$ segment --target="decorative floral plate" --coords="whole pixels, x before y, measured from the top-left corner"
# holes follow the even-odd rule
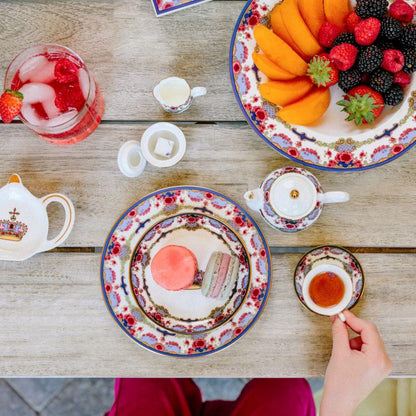
[[[249,0],[238,19],[232,37],[229,61],[231,81],[239,105],[248,122],[254,130],[265,142],[288,158],[311,167],[327,170],[349,171],[373,168],[395,159],[411,148],[416,142],[415,100],[416,96],[416,76],[412,75],[412,82],[405,90],[405,98],[402,104],[396,107],[387,106],[373,127],[357,127],[354,123],[345,121],[345,113],[342,113],[336,103],[344,94],[337,85],[331,87],[331,104],[322,118],[308,127],[288,124],[279,119],[276,114],[276,106],[264,100],[259,93],[258,85],[267,81],[267,77],[259,71],[253,62],[252,53],[259,50],[253,35],[253,28],[260,23],[270,27],[270,13],[279,0]],[[415,5],[415,0],[407,0],[411,5]]]
[[[351,300],[346,309],[350,309],[356,305],[363,293],[365,281],[363,271],[361,265],[352,253],[343,248],[335,246],[322,246],[313,249],[306,253],[297,264],[294,275],[294,280],[295,290],[299,300],[305,307],[311,310],[305,303],[302,293],[302,287],[304,279],[311,269],[321,264],[332,264],[345,270],[351,277],[353,289],[353,295]]]
[[[103,296],[109,311],[122,330],[135,342],[152,351],[167,355],[178,356],[199,356],[208,354],[222,349],[239,339],[255,322],[264,308],[270,290],[272,269],[270,252],[266,241],[257,225],[245,210],[225,196],[215,191],[197,187],[180,186],[157,191],[143,198],[123,213],[111,230],[104,246],[100,270]],[[224,249],[229,244],[229,251],[240,252],[245,258],[240,257],[240,276],[231,301],[237,303],[230,316],[219,325],[212,324],[210,330],[198,331],[193,327],[190,333],[174,330],[173,320],[170,324],[172,329],[164,329],[154,316],[150,318],[139,305],[140,285],[140,253],[145,237],[153,241],[152,233],[159,230],[157,226],[163,224],[165,220],[172,220],[177,224],[180,218],[190,218],[189,214],[196,214],[200,221],[216,220],[225,226],[218,239],[218,234],[210,237]],[[173,230],[162,238],[160,244],[167,244],[169,238],[175,237],[175,241],[184,244],[190,240],[180,240],[180,230]],[[206,237],[212,229],[204,223],[205,228],[200,230]],[[152,253],[149,243],[145,243],[147,252],[142,254]],[[199,247],[193,247],[202,263]],[[244,273],[244,264],[249,264],[249,270]],[[242,300],[240,306],[237,293],[241,295]],[[131,280],[129,283],[130,269],[132,264]],[[248,284],[244,281],[247,274]],[[233,241],[234,234],[238,241]]]
[[[250,270],[248,253],[243,244],[232,228],[216,219],[205,214],[185,213],[168,217],[150,228],[139,242],[132,257],[131,274],[131,285],[139,306],[148,317],[163,328],[172,331],[189,334],[211,330],[221,325],[231,317],[238,309],[245,297],[250,283]],[[170,244],[174,244],[184,246],[191,250],[197,258],[199,271],[192,288],[197,290],[168,291],[156,284],[152,278],[150,268],[151,260],[159,250]],[[213,251],[220,251],[238,257],[240,261],[239,277],[232,293],[226,301],[221,301],[203,296],[200,290],[201,281],[210,256]]]
[[[182,10],[185,8],[197,5],[211,0],[151,0],[153,4],[155,11],[157,17],[158,17],[177,11]]]

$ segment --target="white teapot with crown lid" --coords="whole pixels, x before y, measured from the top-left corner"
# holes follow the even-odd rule
[[[306,229],[314,223],[320,215],[324,204],[346,202],[349,200],[349,193],[338,191],[324,193],[320,184],[316,177],[304,169],[293,167],[286,167],[270,173],[259,188],[246,192],[244,196],[247,204],[250,208],[259,212],[270,226],[278,230],[286,232],[294,232]]]
[[[66,196],[56,193],[45,196],[41,198],[37,198],[33,195],[23,186],[22,181],[19,175],[13,174],[8,183],[4,187],[0,189],[0,260],[22,261],[32,256],[37,253],[50,250],[64,242],[71,232],[75,218],[75,211],[72,203]],[[48,234],[49,222],[46,208],[52,202],[59,202],[63,207],[65,211],[65,219],[64,224],[59,234],[51,240],[48,240]]]

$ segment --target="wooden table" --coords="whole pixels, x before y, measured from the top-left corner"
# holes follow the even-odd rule
[[[274,266],[272,290],[265,311],[256,324],[243,338],[226,350],[206,357],[183,360],[149,353],[125,337],[108,313],[101,295],[99,272],[100,252],[112,224],[127,207],[151,191],[168,186],[190,184],[214,188],[244,205],[243,192],[259,185],[270,171],[293,163],[268,147],[246,123],[233,95],[228,73],[228,49],[234,25],[244,1],[213,1],[157,20],[149,0],[106,0],[86,2],[82,0],[11,0],[1,2],[0,41],[0,68],[2,74],[16,53],[31,44],[46,41],[67,45],[81,55],[101,86],[106,104],[104,120],[93,135],[77,145],[61,147],[46,143],[19,122],[0,126],[0,184],[5,184],[13,171],[20,174],[26,187],[38,196],[58,191],[67,195],[74,201],[77,217],[73,232],[60,249],[36,256],[22,263],[0,262],[0,376],[192,376],[196,377],[323,376],[331,349],[330,320],[309,313],[297,301],[292,284],[292,273],[298,260],[308,247],[324,244],[343,245],[355,252],[366,273],[366,292],[354,312],[377,323],[393,362],[393,375],[416,376],[416,288],[415,149],[394,162],[369,171],[345,173],[314,171],[326,190],[346,190],[352,199],[348,204],[327,206],[317,223],[309,230],[291,235],[275,231],[254,214],[272,249]],[[183,129],[188,142],[187,152],[181,163],[166,171],[149,166],[139,179],[123,178],[117,167],[117,152],[122,143],[139,138],[151,122],[171,120]],[[208,93],[183,114],[171,116],[163,112],[151,95],[152,88],[160,79],[172,75],[183,76],[193,86],[207,86]],[[51,235],[58,229],[64,213],[51,209]]]

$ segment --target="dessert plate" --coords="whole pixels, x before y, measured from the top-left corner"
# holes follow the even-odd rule
[[[272,269],[270,252],[266,241],[257,225],[245,210],[225,196],[215,191],[197,187],[180,186],[157,191],[140,200],[123,213],[111,230],[104,246],[100,269],[103,296],[110,313],[121,328],[131,339],[149,350],[167,355],[180,356],[196,356],[205,355],[222,349],[239,339],[255,322],[264,308],[270,290]],[[144,286],[150,279],[142,279],[146,269],[144,257],[153,255],[155,250],[171,243],[192,247],[202,268],[212,252],[218,249],[239,254],[240,264],[239,278],[230,298],[222,304],[225,317],[218,316],[209,320],[209,307],[194,305],[187,316],[185,311],[177,310],[176,294],[172,294],[172,300],[167,298],[156,298],[153,289],[148,287],[145,295]],[[170,311],[176,312],[175,321],[166,316],[162,318],[149,312],[156,305],[166,305],[166,301]],[[205,252],[193,240],[196,232],[210,243]],[[205,327],[199,332],[197,322],[183,322],[196,317],[204,322]],[[186,222],[198,225],[197,230],[182,229]],[[141,304],[142,300],[152,297],[151,306]],[[184,291],[186,296],[191,292],[200,292],[196,289]]]
[[[281,1],[271,0],[249,0],[238,19],[233,34],[230,49],[229,62],[231,81],[236,98],[245,117],[252,128],[271,147],[290,159],[310,167],[328,170],[347,171],[373,168],[395,159],[411,148],[416,142],[415,98],[416,94],[416,77],[412,75],[412,82],[405,90],[405,98],[400,106],[394,107],[387,106],[373,127],[366,126],[358,127],[353,123],[345,121],[345,113],[342,113],[336,103],[344,94],[337,85],[331,87],[331,104],[322,118],[312,125],[308,126],[291,125],[279,119],[276,115],[276,106],[264,100],[259,93],[258,85],[268,80],[266,76],[259,71],[253,62],[252,53],[259,50],[253,35],[254,27],[259,23],[269,26],[270,12]],[[409,1],[414,6],[415,1]]]
[[[297,264],[294,275],[294,280],[295,290],[299,300],[305,307],[309,309],[302,295],[302,290],[303,282],[306,276],[313,267],[322,264],[331,264],[339,267],[346,271],[351,278],[352,281],[353,293],[350,303],[347,305],[347,309],[350,309],[356,305],[363,294],[365,283],[363,270],[359,262],[353,254],[346,249],[336,246],[322,246],[314,248],[305,254]]]
[[[196,213],[184,213],[170,216],[148,229],[139,242],[132,257],[131,274],[131,287],[141,309],[146,316],[165,329],[176,332],[192,334],[213,329],[223,324],[236,312],[247,294],[247,290],[250,283],[250,260],[246,249],[233,229],[226,224],[208,215]],[[171,244],[183,246],[192,251],[197,258],[199,271],[192,290],[170,291],[164,289],[155,283],[152,277],[150,268],[151,260],[159,250]],[[206,268],[210,256],[213,251],[220,251],[238,257],[240,261],[239,276],[233,291],[229,298],[223,301],[203,296],[199,288],[203,273]]]

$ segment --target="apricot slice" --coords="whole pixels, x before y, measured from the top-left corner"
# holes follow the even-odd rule
[[[304,59],[308,60],[308,58],[298,47],[295,42],[292,38],[283,21],[280,5],[276,5],[271,14],[271,23],[273,31],[277,35],[282,39],[290,46]]]
[[[281,14],[285,25],[290,35],[300,50],[309,58],[322,51],[322,48],[311,32],[301,16],[296,0],[286,0],[280,5],[281,9]]]
[[[283,40],[262,24],[258,24],[254,29],[254,36],[259,46],[268,57],[272,61],[283,69],[300,76],[306,74],[307,64],[284,40]]]
[[[298,7],[303,19],[314,36],[317,40],[320,28],[325,21],[324,4],[324,0],[298,0]]]
[[[288,80],[292,79],[296,77],[296,75],[289,72],[281,68],[269,59],[266,55],[253,52],[252,56],[254,63],[260,71],[264,73],[267,77],[273,80]]]
[[[346,22],[346,18],[350,11],[350,7],[349,0],[324,0],[324,9],[326,20],[332,23],[336,24],[345,30]]]
[[[300,99],[302,97],[308,93],[314,86],[310,79],[306,77],[300,77],[289,81],[271,81],[260,85],[259,90],[262,97],[271,102],[280,106],[285,106]]]
[[[297,125],[308,125],[318,120],[325,112],[329,106],[330,102],[330,91],[326,88],[314,88],[312,91],[299,100],[279,110],[277,114],[281,119],[289,123]]]

